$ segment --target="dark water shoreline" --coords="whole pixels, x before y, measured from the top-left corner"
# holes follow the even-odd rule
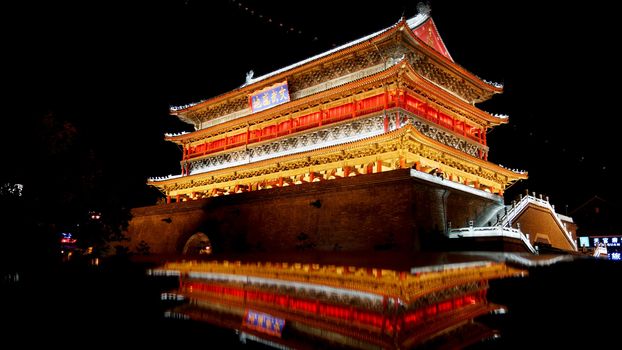
[[[493,316],[488,320],[491,326],[500,331],[500,338],[472,347],[478,349],[541,348],[566,346],[573,349],[580,348],[592,349],[607,346],[620,347],[620,341],[618,335],[622,326],[618,319],[622,311],[622,296],[618,286],[622,276],[622,264],[605,260],[581,257],[547,266],[529,267],[529,277],[489,281],[488,301],[507,306],[506,315]]]
[[[209,348],[222,348],[216,344],[228,344],[227,348],[254,348],[263,346],[241,344],[234,332],[188,321],[164,319],[164,312],[170,305],[160,299],[160,293],[174,289],[178,283],[175,278],[147,276],[146,271],[151,265],[118,259],[107,261],[100,266],[91,266],[81,263],[50,264],[23,269],[17,281],[4,279],[2,286],[2,317],[7,325],[4,330],[4,343],[17,341],[20,348],[45,342],[46,346],[56,345],[71,348],[114,346],[166,347],[173,346],[203,346]],[[571,261],[546,266],[530,267],[528,277],[491,281],[487,297],[490,302],[507,306],[507,314],[483,317],[480,321],[500,331],[500,337],[469,347],[475,349],[533,348],[566,346],[592,348],[607,345],[618,346],[617,337],[621,323],[617,321],[621,311],[622,294],[618,292],[617,282],[622,276],[622,264],[603,260],[576,258]]]

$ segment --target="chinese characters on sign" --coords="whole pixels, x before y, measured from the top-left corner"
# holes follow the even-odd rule
[[[594,237],[593,240],[593,247],[597,247],[600,243],[608,247],[620,247],[621,245],[620,239],[617,237]]]
[[[251,310],[247,310],[244,320],[244,325],[249,328],[257,331],[280,337],[285,323],[284,319],[277,318],[267,314]]]
[[[580,246],[587,248],[593,248],[595,249],[599,247],[606,249],[608,260],[622,260],[622,236],[594,236],[590,237],[584,236],[579,238]]]
[[[273,107],[290,101],[290,99],[287,82],[285,80],[284,82],[278,83],[262,90],[257,91],[253,93],[249,96],[249,102],[253,113],[268,109]]]

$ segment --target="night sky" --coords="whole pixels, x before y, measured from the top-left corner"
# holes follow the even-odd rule
[[[110,173],[113,185],[126,189],[125,202],[132,206],[152,204],[154,193],[144,185],[147,177],[179,173],[180,150],[162,140],[165,133],[192,129],[168,114],[168,106],[196,102],[228,91],[244,83],[246,72],[253,69],[256,77],[394,24],[403,13],[407,18],[415,15],[417,1],[382,1],[366,5],[359,1],[231,1],[171,0],[134,2],[86,1],[61,5],[25,3],[0,10],[2,39],[2,156],[5,181],[18,181],[32,171],[42,178],[59,169],[40,166],[42,150],[37,140],[46,124],[70,122],[95,154],[95,161]],[[505,84],[505,93],[479,106],[488,112],[509,114],[511,124],[495,128],[488,136],[491,162],[529,171],[531,179],[515,185],[510,192],[535,191],[549,195],[558,208],[574,208],[596,194],[617,204],[621,190],[615,175],[619,171],[617,111],[616,81],[620,78],[616,57],[611,51],[618,41],[614,36],[614,11],[599,2],[543,7],[535,2],[511,1],[431,1],[432,15],[449,52],[457,63],[482,78]]]

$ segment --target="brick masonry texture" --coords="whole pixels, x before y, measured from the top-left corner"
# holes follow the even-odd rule
[[[151,253],[181,255],[185,244],[192,235],[201,232],[208,236],[215,252],[233,253],[254,252],[273,252],[340,251],[363,252],[390,250],[409,252],[439,248],[443,232],[449,223],[454,227],[464,226],[491,206],[499,205],[495,201],[413,178],[409,174],[409,169],[388,172],[239,194],[135,209],[127,233],[130,249],[135,251],[141,241],[148,243]]]

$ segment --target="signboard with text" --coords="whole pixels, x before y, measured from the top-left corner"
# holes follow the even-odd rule
[[[282,331],[285,324],[285,320],[280,318],[275,317],[268,314],[251,310],[247,310],[244,318],[243,325],[250,329],[254,330],[274,336],[281,337]]]
[[[593,248],[600,247],[606,247],[607,251],[607,255],[609,260],[622,260],[622,236],[584,236],[579,238],[579,247]]]
[[[249,97],[250,106],[253,113],[265,110],[290,101],[290,98],[288,88],[287,81],[278,83],[264,89],[252,93]]]

